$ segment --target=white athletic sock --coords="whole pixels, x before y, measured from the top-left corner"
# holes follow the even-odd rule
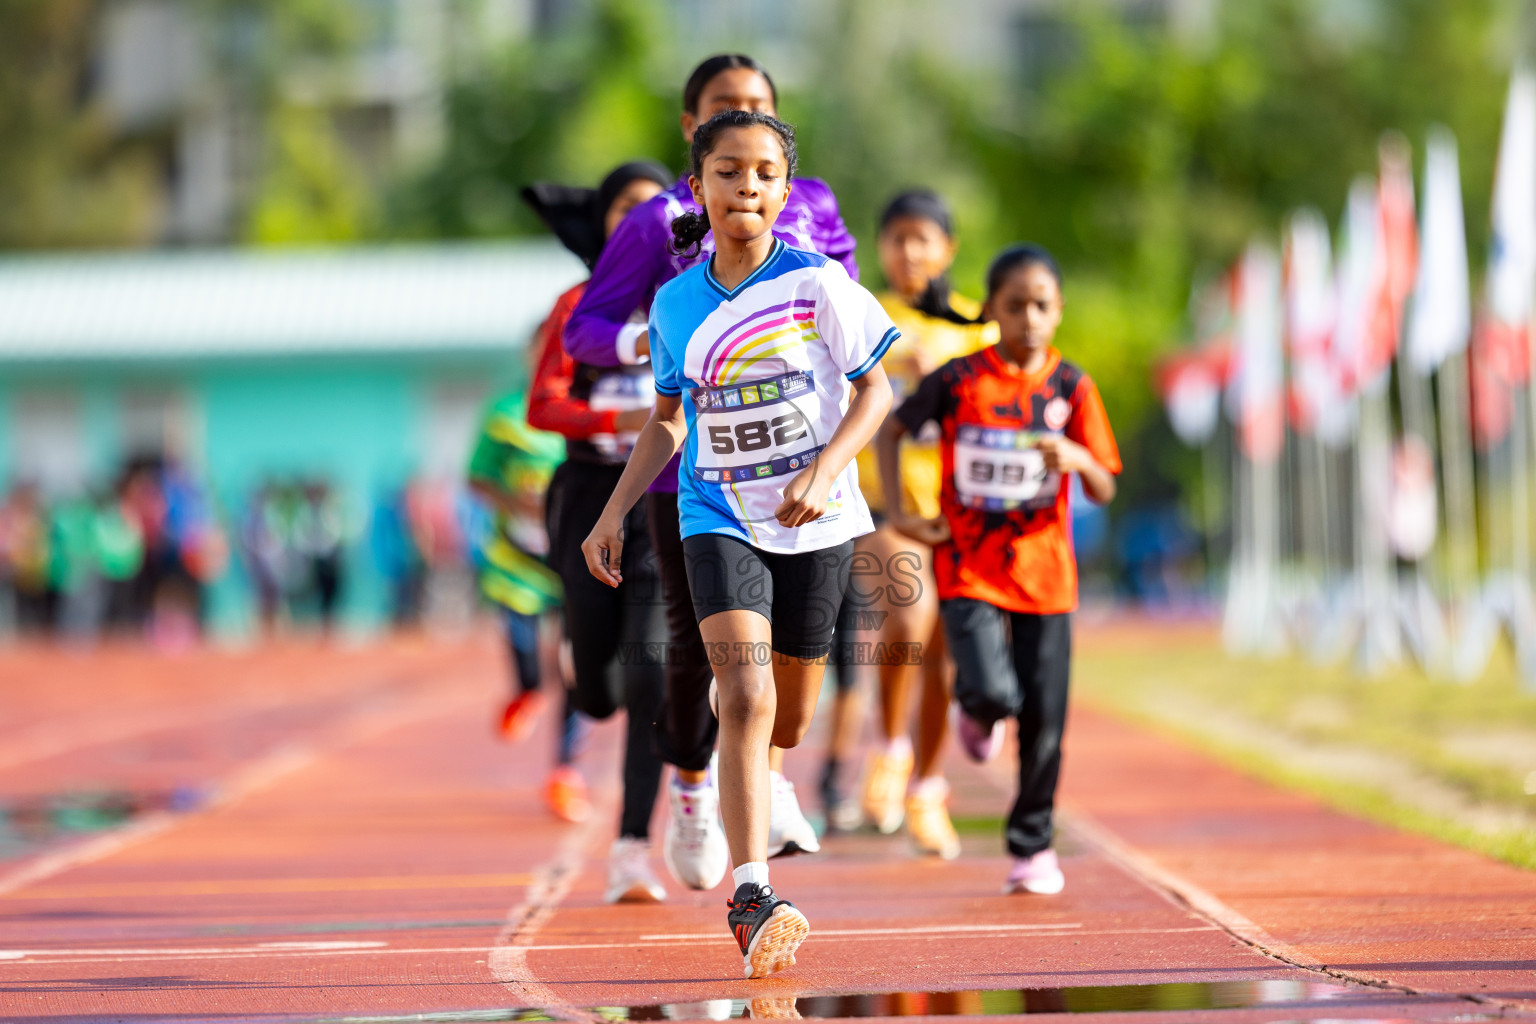
[[[672,784],[681,790],[688,792],[694,792],[707,787],[709,782],[707,774],[705,779],[695,782],[691,782],[683,779],[678,775],[674,773]]]
[[[915,795],[927,799],[944,799],[948,795],[949,787],[945,778],[940,775],[932,775],[916,780],[911,788],[911,792]]]
[[[748,862],[733,869],[733,880],[736,886],[750,883],[761,885],[769,885],[769,865],[765,862]]]
[[[895,738],[887,740],[885,747],[886,756],[903,760],[912,756],[913,750],[910,738],[904,734]]]

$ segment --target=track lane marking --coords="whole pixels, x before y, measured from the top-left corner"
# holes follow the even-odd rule
[[[38,886],[19,892],[0,892],[0,900],[43,900],[123,898],[188,895],[261,894],[270,893],[475,888],[497,888],[527,885],[534,877],[527,873],[423,876],[405,876],[212,880],[201,882],[92,883],[69,886]]]
[[[528,963],[528,954],[540,929],[550,920],[571,889],[583,867],[587,851],[599,834],[599,822],[610,821],[615,795],[610,789],[601,807],[595,806],[585,822],[577,826],[562,839],[553,857],[536,872],[523,900],[509,910],[506,921],[487,954],[486,965],[493,978],[523,1005],[539,1008],[561,1019],[582,1022],[599,1022],[602,1018],[588,1010],[569,1005],[535,975]]]
[[[359,942],[351,943],[266,943],[251,947],[153,948],[134,949],[0,950],[0,970],[9,965],[48,965],[74,963],[286,958],[295,957],[399,954],[495,954],[508,946],[390,947],[384,942]],[[1035,931],[1021,934],[1017,929],[1002,928],[984,932],[951,933],[930,929],[894,929],[882,928],[826,930],[818,933],[847,939],[888,941],[895,931],[903,937],[937,939],[1003,939],[1117,935],[1154,935],[1221,930],[1212,926],[1174,928]],[[553,951],[633,949],[649,940],[644,937],[629,942],[554,944],[532,944],[516,947],[522,953]],[[718,944],[719,934],[682,937],[658,944],[662,949]],[[529,973],[528,979],[515,979],[514,983],[540,985]]]

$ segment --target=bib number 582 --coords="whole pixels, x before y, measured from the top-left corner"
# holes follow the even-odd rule
[[[730,455],[739,452],[752,452],[764,450],[773,445],[784,445],[807,436],[805,417],[797,410],[768,420],[760,420],[737,423],[733,428],[727,425],[715,425],[708,428],[712,452],[719,455]]]

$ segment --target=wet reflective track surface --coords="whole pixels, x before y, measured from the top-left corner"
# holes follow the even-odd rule
[[[452,642],[399,639],[361,651],[294,643],[252,653],[196,653],[170,660],[131,650],[107,650],[88,660],[59,652],[0,650],[0,1021],[429,1021],[1026,1016],[1115,1022],[1536,1019],[1536,875],[1352,819],[1227,771],[1193,753],[1087,707],[1074,710],[1064,780],[1066,893],[1052,898],[998,896],[1007,862],[990,828],[966,834],[962,859],[948,864],[912,859],[902,838],[859,835],[831,840],[820,855],[773,862],[773,883],[808,914],[813,930],[795,967],[768,981],[746,982],[723,920],[725,892],[672,891],[661,907],[609,907],[602,902],[604,858],[614,832],[619,723],[597,726],[582,757],[598,812],[580,827],[547,818],[536,795],[553,742],[547,727],[521,748],[498,745],[490,730],[506,671],[495,635]],[[1009,760],[980,769],[951,758],[957,817],[992,818],[1007,808]],[[789,753],[788,770],[808,804],[820,760],[812,747]],[[1081,642],[1160,643],[1126,624],[1083,631]]]

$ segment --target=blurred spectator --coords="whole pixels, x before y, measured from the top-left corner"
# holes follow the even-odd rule
[[[326,480],[314,479],[303,484],[294,522],[293,546],[305,569],[308,585],[313,594],[322,628],[327,631],[332,628],[336,609],[343,582],[343,549],[346,536],[345,515],[338,498]]]
[[[0,578],[10,593],[17,627],[22,631],[50,632],[55,624],[58,596],[53,573],[50,523],[39,488],[28,481],[15,487],[0,506]]]
[[[389,586],[391,622],[397,627],[414,626],[420,621],[425,577],[425,563],[410,524],[407,504],[408,486],[397,486],[380,493],[376,501],[371,521],[370,544],[377,569]]]

